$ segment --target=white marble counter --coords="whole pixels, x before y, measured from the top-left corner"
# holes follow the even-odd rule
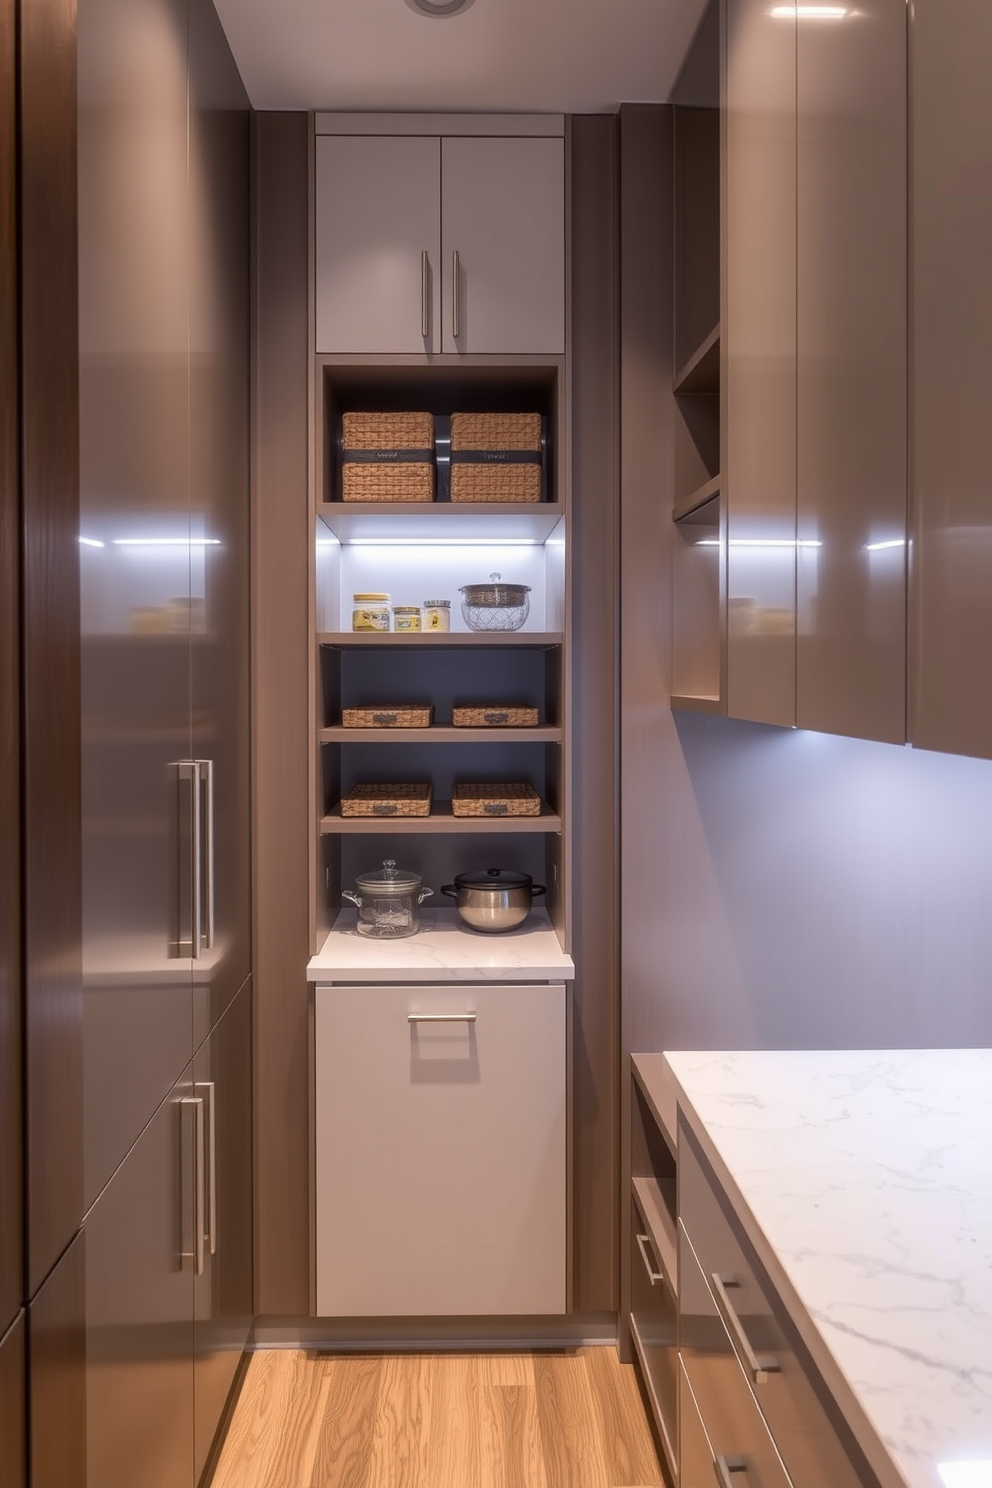
[[[671,1053],[666,1056],[681,1107],[734,1202],[753,1243],[882,1483],[900,1488],[992,1488],[992,1050],[961,1051],[752,1053]]]
[[[358,935],[356,928],[356,910],[343,911],[321,948],[308,964],[308,979],[315,982],[411,982],[557,981],[574,979],[574,962],[563,952],[545,909],[534,909],[520,929],[496,935],[473,932],[462,923],[455,909],[421,910],[421,929],[417,934],[397,940],[380,940]]]

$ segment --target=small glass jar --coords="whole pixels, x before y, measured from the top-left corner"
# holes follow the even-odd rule
[[[424,631],[449,632],[451,628],[451,601],[447,599],[429,599],[424,601],[423,610],[423,627]]]
[[[353,599],[352,631],[357,632],[369,632],[388,633],[390,629],[390,595],[386,593],[355,593]]]
[[[395,606],[393,610],[393,630],[398,633],[421,632],[421,611],[419,606]]]

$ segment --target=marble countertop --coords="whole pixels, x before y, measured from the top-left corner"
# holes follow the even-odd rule
[[[545,909],[534,909],[520,929],[496,935],[473,932],[462,923],[455,909],[421,910],[421,929],[417,934],[397,940],[376,940],[356,933],[356,910],[343,911],[319,951],[308,964],[308,979],[317,982],[380,982],[384,980],[407,982],[561,981],[574,979],[574,962],[564,953]]]
[[[883,1485],[893,1488],[992,1488],[992,1049],[967,1051],[670,1053],[665,1058],[681,1107],[740,1214],[741,1220],[826,1381]]]

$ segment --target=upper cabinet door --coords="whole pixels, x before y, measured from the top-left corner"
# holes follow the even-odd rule
[[[992,98],[988,85],[992,35],[992,9],[976,0],[916,0],[912,13],[912,137],[913,508],[915,522],[912,576],[912,742],[920,747],[992,758],[992,693],[986,680],[992,636],[992,423],[989,418],[992,384],[989,346],[992,339],[992,200],[987,187],[992,171]]]
[[[440,142],[437,138],[326,136],[316,140],[316,349],[318,353],[402,354],[433,352],[440,350]]]
[[[565,217],[564,205],[564,140],[557,138],[445,138],[441,144],[443,217],[442,274],[443,351],[447,352],[495,354],[562,354],[564,350]]]

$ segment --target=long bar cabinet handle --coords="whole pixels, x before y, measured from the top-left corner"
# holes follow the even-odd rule
[[[652,1256],[649,1249],[650,1237],[644,1234],[637,1234],[635,1238],[650,1282],[652,1286],[665,1280],[665,1272],[659,1267],[656,1271],[652,1262]]]
[[[214,1081],[197,1081],[197,1088],[205,1092],[206,1110],[206,1231],[210,1254],[215,1256],[217,1248],[217,1193],[216,1170],[216,1089]]]
[[[421,252],[421,336],[426,340],[430,334],[429,311],[429,257],[426,249]]]
[[[185,1096],[179,1102],[184,1139],[192,1123],[191,1137],[194,1155],[193,1211],[193,1248],[189,1250],[181,1249],[180,1254],[181,1265],[184,1270],[193,1269],[195,1275],[203,1275],[205,1259],[205,1238],[204,1227],[205,1205],[205,1167],[203,1098],[195,1096]],[[185,1157],[186,1144],[184,1140],[183,1153]],[[185,1168],[183,1164],[183,1179],[185,1182]]]
[[[200,957],[202,944],[202,822],[200,761],[184,760],[178,763],[178,778],[189,785],[190,888],[190,942],[189,955],[195,959]],[[185,952],[185,944],[180,944],[180,954]]]
[[[408,1023],[412,1024],[431,1023],[463,1023],[475,1024],[478,1015],[474,1012],[464,1012],[462,1013],[440,1014],[424,1014],[412,1013],[408,1014]]]
[[[457,340],[461,334],[460,319],[460,298],[459,283],[460,263],[459,252],[455,249],[452,256],[452,330],[453,338]]]
[[[722,1488],[737,1488],[732,1479],[736,1474],[747,1474],[747,1462],[745,1457],[722,1455],[715,1458],[714,1466],[717,1479]]]
[[[204,949],[213,949],[215,941],[215,825],[214,760],[200,760],[195,762],[199,776],[205,809],[202,845],[203,871],[206,882],[206,893],[201,928],[202,945]]]
[[[715,1272],[710,1275],[715,1300],[722,1319],[733,1339],[738,1351],[742,1356],[755,1384],[766,1383],[768,1375],[781,1372],[781,1366],[776,1357],[768,1354],[760,1355],[756,1354],[749,1341],[742,1323],[728,1295],[728,1289],[739,1287],[741,1283],[736,1277],[723,1276]]]

